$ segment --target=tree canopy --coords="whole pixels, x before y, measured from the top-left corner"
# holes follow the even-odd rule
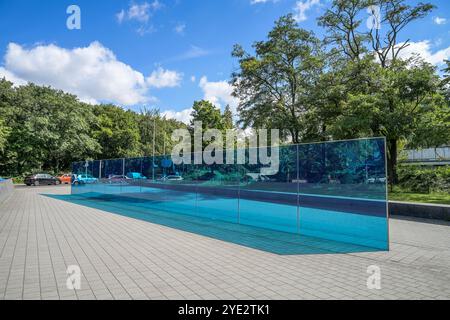
[[[318,20],[319,25],[325,28],[326,34],[321,41],[310,32],[299,27],[291,15],[283,16],[277,21],[265,40],[253,43],[254,54],[247,53],[242,46],[236,44],[231,54],[238,60],[239,69],[232,74],[233,93],[240,101],[238,109],[241,124],[245,127],[281,129],[282,137],[295,143],[322,140],[380,136],[385,136],[387,140],[389,177],[396,183],[396,170],[399,145],[420,146],[436,146],[449,143],[449,77],[450,63],[447,62],[446,74],[442,80],[435,67],[424,61],[419,57],[401,58],[401,53],[409,44],[409,39],[400,41],[403,30],[410,24],[426,16],[434,9],[433,5],[425,3],[410,5],[403,0],[334,0],[329,8]],[[374,21],[364,22],[364,14],[368,8],[372,10]]]
[[[11,83],[3,79],[0,83],[0,175],[12,176],[28,174],[33,172],[42,170],[57,173],[70,170],[70,163],[81,159],[114,158],[152,155],[153,134],[154,120],[157,130],[155,148],[155,154],[163,154],[164,130],[171,130],[175,127],[186,127],[182,123],[162,117],[156,109],[146,113],[137,113],[112,105],[91,105],[80,102],[77,97],[48,87],[38,86],[31,83],[23,86],[13,87]],[[171,151],[169,145],[166,152]]]

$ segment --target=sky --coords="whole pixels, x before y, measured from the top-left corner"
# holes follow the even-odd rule
[[[46,85],[75,94],[83,101],[90,103],[113,103],[128,109],[139,111],[142,106],[159,108],[166,116],[187,122],[194,100],[207,99],[222,109],[228,104],[235,110],[238,103],[231,95],[232,89],[228,82],[233,71],[237,70],[238,63],[231,55],[233,44],[240,44],[249,52],[253,42],[264,40],[278,18],[291,12],[301,27],[314,31],[319,38],[325,31],[317,25],[317,19],[330,5],[330,0],[116,0],[0,0],[0,77],[4,77],[17,85],[33,82],[40,85]],[[450,1],[446,0],[428,1],[438,7],[429,16],[408,26],[401,35],[401,42],[410,39],[411,44],[404,54],[418,53],[425,59],[439,68],[444,59],[450,59]],[[71,5],[76,5],[75,12]],[[419,2],[411,0],[411,4]]]

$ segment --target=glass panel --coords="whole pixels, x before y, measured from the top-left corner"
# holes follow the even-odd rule
[[[358,140],[299,145],[299,186],[300,234],[383,249],[387,249],[387,219],[384,139],[373,139],[371,140]]]
[[[72,194],[90,196],[94,200],[105,200],[110,207],[120,207],[123,212],[137,212],[141,214],[161,213],[167,218],[169,213],[192,215],[200,218],[215,219],[250,226],[286,232],[299,235],[299,239],[322,239],[386,250],[388,246],[388,227],[386,185],[385,140],[380,138],[283,146],[273,152],[264,148],[246,150],[244,164],[238,163],[236,150],[233,164],[187,164],[175,165],[169,156],[106,160],[73,163],[74,182],[72,186]],[[314,243],[318,244],[317,240],[307,240]]]
[[[124,174],[122,177],[122,188],[121,192],[122,196],[126,197],[135,198],[140,198],[141,188],[143,178],[147,178],[142,175],[142,158],[129,158],[124,160]]]
[[[122,190],[124,165],[124,159],[114,159],[112,160],[104,160],[104,167],[102,175],[101,183],[103,187],[104,194],[121,194]]]
[[[164,210],[165,206],[166,196],[163,181],[165,174],[165,170],[166,170],[163,166],[163,156],[156,156],[154,157],[147,157],[142,160],[142,174],[144,178],[140,182],[141,189],[140,190],[141,193],[140,198],[144,200],[147,203],[139,203],[139,206],[147,208],[147,206],[154,209],[160,210]]]
[[[204,164],[200,165],[194,165],[194,169],[191,176],[192,180],[196,182],[197,188],[197,206],[196,215],[202,217],[237,223],[239,221],[238,216],[239,200],[238,202],[239,192],[239,178],[237,174],[237,167],[233,164]]]
[[[297,159],[297,145],[292,146],[279,147],[279,164],[272,167],[261,164],[261,152],[266,152],[261,147],[258,151],[259,164],[249,164],[249,158],[252,148],[247,153],[247,160],[245,165],[239,165],[240,183],[239,216],[240,223],[250,225],[282,231],[294,233],[298,232],[298,208]]]
[[[165,177],[163,181],[165,193],[165,201],[164,206],[165,210],[169,210],[170,212],[193,215],[196,215],[197,203],[197,195],[196,191],[197,189],[194,172],[194,165],[186,164],[176,165],[168,158],[170,160],[166,160],[165,166],[166,168]]]

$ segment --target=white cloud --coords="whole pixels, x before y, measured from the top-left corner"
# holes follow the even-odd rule
[[[148,27],[147,25],[153,13],[162,7],[162,4],[157,0],[156,0],[151,3],[145,2],[140,4],[132,3],[130,5],[127,9],[123,9],[115,15],[119,25],[125,21],[135,21],[141,24],[136,30],[137,33],[142,36],[143,35],[154,32],[155,28],[152,26]]]
[[[228,104],[232,110],[235,115],[238,103],[238,99],[231,96],[232,90],[233,90],[231,85],[226,81],[222,81],[212,82],[208,81],[207,77],[203,76],[199,82],[199,86],[202,90],[204,95],[202,99],[209,101],[219,108],[224,108]],[[188,108],[180,111],[176,111],[170,110],[162,112],[162,115],[164,115],[168,118],[175,119],[184,123],[189,124],[191,119],[192,108]],[[191,76],[191,81],[195,81],[195,77]]]
[[[177,24],[174,28],[175,33],[182,35],[183,35],[186,27],[186,24],[182,23],[178,23],[180,24]]]
[[[272,2],[274,3],[280,1],[278,0],[251,0],[251,2],[250,2],[252,5],[255,4],[263,3]]]
[[[167,70],[162,69],[164,68],[159,67],[157,70],[153,71],[151,75],[146,79],[149,86],[157,88],[174,87],[179,86],[181,82],[183,76],[182,73],[179,73],[175,71]]]
[[[123,19],[132,20],[136,20],[140,22],[148,22],[150,15],[149,16],[150,4],[146,2],[142,4],[132,4],[125,13],[123,9],[118,15],[118,18],[121,17],[123,22]]]
[[[320,0],[306,0],[304,1],[297,1],[294,8],[295,15],[294,13],[294,18],[297,22],[301,22],[307,20],[306,12],[310,10],[313,6],[320,5]]]
[[[425,41],[414,42],[410,42],[409,46],[405,48],[400,52],[399,57],[403,59],[406,59],[414,55],[418,55],[422,57],[426,61],[434,65],[439,65],[443,64],[444,60],[450,59],[450,47],[445,48],[432,53],[431,44],[429,40],[423,40]],[[398,46],[402,46],[401,42]]]
[[[122,23],[126,17],[126,13],[125,10],[122,9],[119,13],[116,14],[116,17],[119,23]]]
[[[433,20],[436,24],[441,25],[446,24],[447,20],[446,18],[436,17]]]
[[[27,83],[28,82],[24,80],[17,77],[12,73],[4,68],[5,67],[0,67],[0,79],[4,78],[9,81],[11,82],[16,86],[26,85]]]
[[[163,6],[163,4],[157,0],[154,0],[151,4],[151,8],[155,11],[161,9]]]
[[[189,124],[191,120],[192,119],[191,114],[193,110],[192,108],[188,108],[190,109],[185,109],[181,111],[176,111],[170,110],[162,112],[162,116],[164,116],[169,119],[174,119],[180,121],[184,123]]]
[[[142,25],[136,29],[136,32],[141,36],[155,32],[156,32],[156,28],[153,26],[149,26],[147,27],[146,25]]]
[[[232,96],[233,87],[226,81],[209,82],[206,76],[204,76],[200,79],[199,86],[202,90],[204,94],[204,99],[211,102],[217,107],[221,108],[228,104],[235,114],[238,104],[238,99]]]
[[[196,78],[193,74],[193,76],[191,76],[191,79],[190,77],[191,82],[196,82]]]
[[[174,57],[172,57],[166,60],[166,62],[173,61],[180,61],[192,59],[201,57],[209,55],[211,52],[209,51],[194,45],[191,45],[189,49],[181,54]]]
[[[189,50],[188,50],[179,56],[177,57],[181,60],[184,60],[189,59],[196,58],[208,55],[210,52],[206,50],[201,48],[194,45],[191,45]]]
[[[172,86],[177,83],[179,74],[174,71],[159,69],[154,72],[146,79],[143,74],[117,59],[113,52],[98,42],[94,42],[86,47],[68,49],[62,48],[52,44],[48,45],[41,45],[28,49],[14,43],[9,43],[4,59],[4,66],[0,68],[0,74],[17,85],[27,82],[31,82],[41,85],[47,85],[76,95],[83,101],[92,103],[99,102],[110,102],[129,106],[141,103],[155,101],[155,98],[149,95],[149,87],[160,88],[166,86]]]

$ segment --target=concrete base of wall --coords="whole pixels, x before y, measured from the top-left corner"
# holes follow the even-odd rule
[[[450,205],[431,204],[413,203],[404,202],[390,201],[389,204],[389,209],[390,215],[395,215],[415,217],[432,219],[450,221]]]

